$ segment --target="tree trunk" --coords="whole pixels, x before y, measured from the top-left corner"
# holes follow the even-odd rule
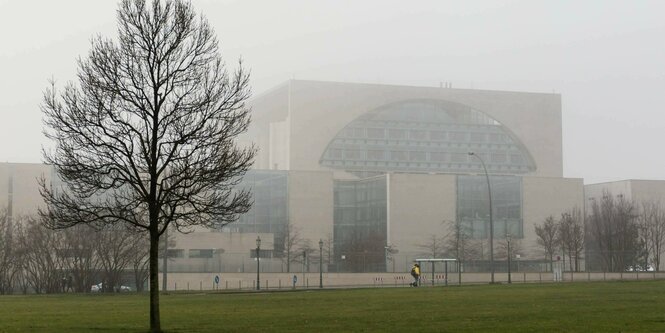
[[[159,302],[159,277],[158,273],[159,264],[158,260],[159,240],[159,236],[156,230],[151,230],[150,235],[150,243],[149,266],[150,272],[149,271],[150,289],[150,331],[153,333],[157,333],[161,332]]]

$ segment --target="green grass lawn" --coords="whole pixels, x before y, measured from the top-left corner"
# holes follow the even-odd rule
[[[161,296],[162,326],[166,332],[268,332],[273,331],[296,332],[416,332],[665,332],[665,281],[640,281],[636,282],[605,282],[556,284],[484,285],[458,287],[361,289],[262,293],[247,293],[173,294]],[[148,294],[128,295],[54,295],[0,296],[0,332],[146,332],[148,327]]]

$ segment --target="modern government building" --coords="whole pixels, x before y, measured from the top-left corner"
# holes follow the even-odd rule
[[[255,97],[251,102],[252,122],[249,131],[238,140],[241,145],[254,144],[258,149],[253,170],[246,175],[241,186],[251,188],[254,198],[253,208],[236,222],[214,230],[198,230],[189,234],[178,234],[168,250],[170,271],[189,272],[251,272],[254,268],[256,238],[262,238],[260,256],[263,271],[284,272],[289,265],[304,265],[303,252],[313,256],[324,255],[325,271],[360,272],[406,271],[415,258],[450,255],[451,225],[457,223],[466,231],[469,246],[475,246],[480,268],[489,255],[490,209],[487,178],[491,184],[494,255],[499,256],[501,243],[510,237],[522,261],[535,267],[545,259],[536,239],[535,225],[575,208],[584,212],[588,197],[601,196],[604,189],[636,199],[665,200],[665,181],[631,180],[585,186],[582,178],[563,178],[561,96],[557,94],[458,89],[446,87],[423,87],[291,80]],[[0,207],[7,207],[10,217],[33,213],[40,202],[36,179],[40,174],[53,179],[51,168],[40,164],[0,163]]]

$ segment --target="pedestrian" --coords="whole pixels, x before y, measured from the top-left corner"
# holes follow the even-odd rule
[[[411,274],[414,279],[414,281],[411,285],[416,288],[419,284],[420,274],[420,267],[418,263],[415,263],[411,269]]]

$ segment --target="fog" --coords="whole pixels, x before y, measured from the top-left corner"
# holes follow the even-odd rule
[[[258,94],[289,79],[299,79],[425,86],[439,86],[440,82],[452,82],[453,88],[460,88],[558,93],[562,95],[564,176],[584,178],[586,183],[626,179],[665,179],[665,158],[658,143],[665,142],[665,29],[663,1],[442,1],[213,1],[193,0],[195,8],[205,15],[216,29],[226,63],[233,68],[240,56],[251,70],[253,91]],[[41,147],[50,145],[42,134],[40,99],[49,78],[54,78],[61,84],[75,77],[76,58],[87,54],[90,40],[94,35],[114,36],[116,1],[0,1],[0,162],[41,162]]]

